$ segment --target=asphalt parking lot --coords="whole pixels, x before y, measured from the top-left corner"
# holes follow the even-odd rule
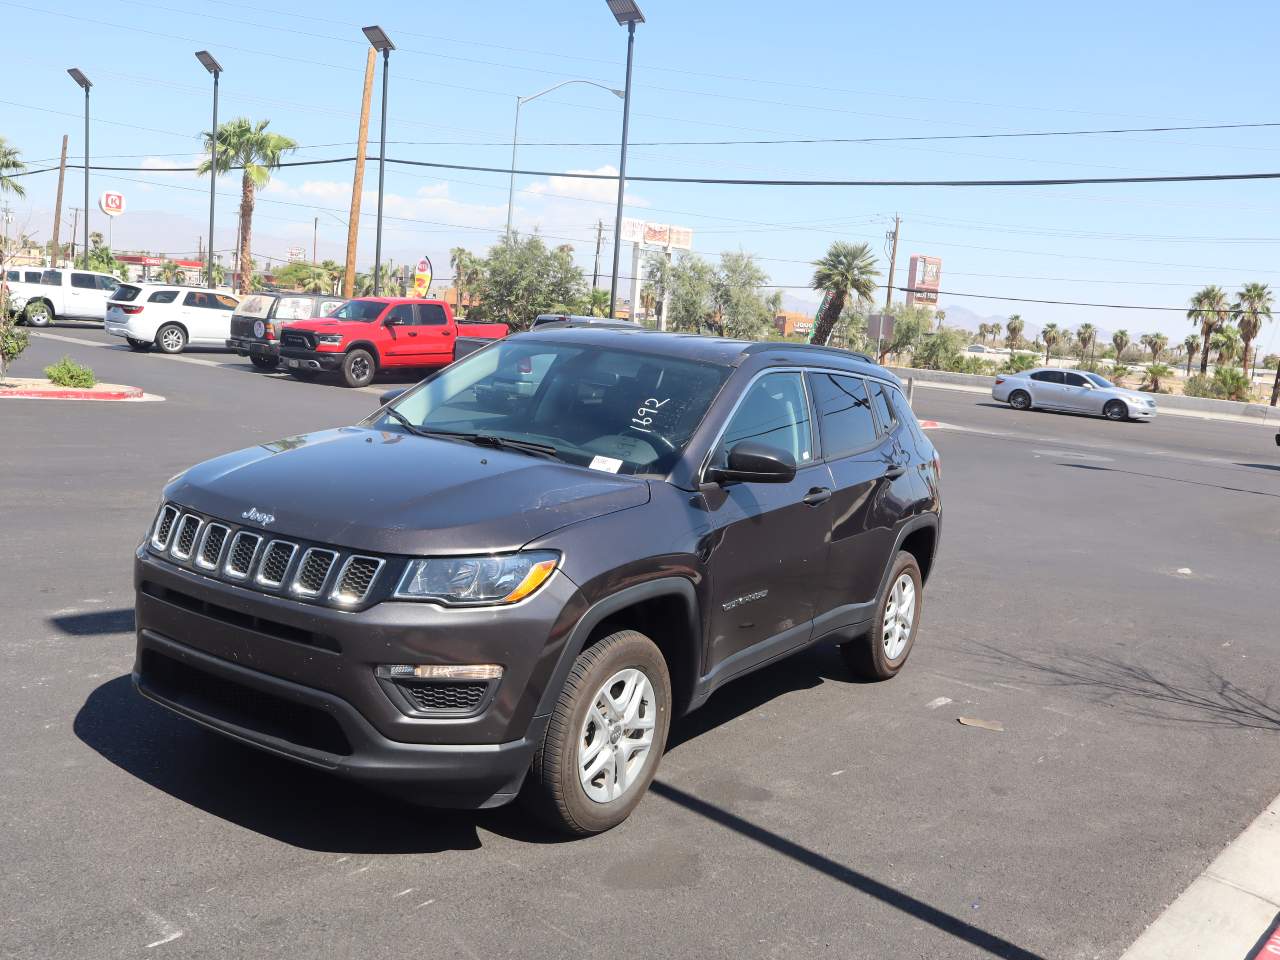
[[[473,814],[421,810],[216,738],[136,697],[127,680],[133,653],[131,559],[169,475],[219,452],[358,419],[393,381],[360,391],[263,374],[228,354],[136,355],[92,327],[42,330],[11,372],[29,376],[64,353],[91,365],[102,380],[140,385],[163,403],[5,402],[0,407],[0,524],[6,560],[0,590],[6,628],[0,646],[0,801],[5,869],[0,885],[0,955],[7,957],[382,957],[424,952],[462,957],[1114,958],[1280,791],[1280,650],[1275,623],[1280,504],[1280,458],[1271,427],[1165,416],[1139,425],[1006,409],[977,394],[918,388],[916,411],[947,425],[931,434],[943,456],[944,516],[941,556],[925,593],[922,629],[907,669],[885,685],[853,683],[834,650],[821,646],[721,690],[704,709],[677,723],[652,793],[627,823],[600,837],[568,843],[543,833],[516,808]],[[959,724],[959,716],[1000,722],[1003,733]]]

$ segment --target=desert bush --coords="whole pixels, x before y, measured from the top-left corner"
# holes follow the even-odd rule
[[[69,357],[65,356],[44,369],[45,376],[53,383],[59,386],[81,388],[92,388],[96,382],[96,377],[91,369],[73,360]]]

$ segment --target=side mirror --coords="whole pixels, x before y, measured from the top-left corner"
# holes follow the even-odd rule
[[[384,326],[391,327],[402,325],[402,321],[398,318],[394,317],[389,317],[383,321]]]
[[[406,392],[410,388],[393,388],[382,393],[379,399],[379,407],[387,405],[397,399]]]
[[[757,441],[745,440],[735,445],[729,454],[727,466],[709,468],[705,478],[711,482],[722,483],[727,482],[786,483],[792,480],[796,473],[796,464],[791,454],[778,448]]]

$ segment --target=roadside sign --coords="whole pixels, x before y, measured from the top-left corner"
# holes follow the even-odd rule
[[[118,192],[110,191],[105,191],[100,195],[99,202],[100,210],[109,217],[119,216],[125,212],[126,204],[124,195]]]
[[[413,294],[417,297],[427,297],[433,274],[430,258],[424,255],[417,263],[413,279]]]
[[[892,314],[868,314],[867,321],[867,334],[869,339],[882,340],[880,339],[892,340],[894,333],[894,318]]]

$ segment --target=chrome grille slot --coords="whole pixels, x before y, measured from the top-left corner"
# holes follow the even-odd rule
[[[252,566],[253,561],[263,538],[253,533],[242,531],[237,534],[233,540],[224,569],[224,575],[231,579],[240,580],[246,579]]]
[[[178,522],[170,551],[173,557],[180,560],[188,560],[191,556],[196,543],[197,536],[203,521],[198,517],[192,514],[185,514]]]
[[[197,566],[209,570],[215,570],[218,566],[223,548],[226,544],[230,529],[224,525],[216,523],[210,523],[206,526],[198,553],[195,561]]]
[[[297,550],[297,545],[288,541],[274,540],[267,546],[260,563],[255,581],[260,585],[271,587],[278,587],[282,585],[290,563]]]
[[[163,551],[167,548],[174,524],[179,515],[179,511],[174,506],[166,504],[161,510],[157,518],[153,531],[151,542],[152,547],[159,551]]]
[[[382,559],[368,556],[355,555],[348,558],[341,569],[335,586],[330,596],[331,600],[344,605],[356,604],[364,600],[368,594],[384,562]]]
[[[291,589],[294,594],[306,597],[314,597],[319,595],[337,559],[337,552],[316,548],[309,548],[304,554],[294,578]]]

